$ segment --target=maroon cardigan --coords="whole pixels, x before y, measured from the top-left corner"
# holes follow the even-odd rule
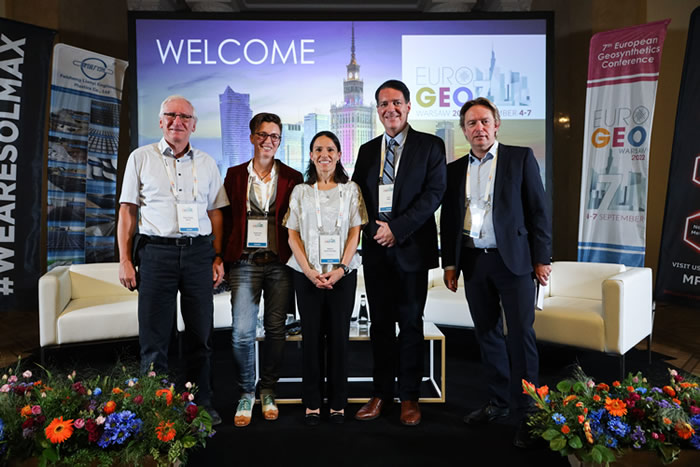
[[[225,177],[224,186],[231,205],[222,209],[224,224],[224,239],[223,250],[224,261],[228,263],[238,261],[242,254],[245,245],[246,219],[246,192],[249,174],[247,168],[249,161],[242,164],[229,168]],[[289,206],[289,201],[293,188],[298,184],[303,183],[303,176],[297,171],[276,159],[278,174],[275,205],[275,219],[277,243],[277,249],[281,263],[286,263],[291,256],[292,252],[288,244],[288,233],[286,228],[281,225]]]

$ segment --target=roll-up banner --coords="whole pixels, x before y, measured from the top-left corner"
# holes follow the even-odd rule
[[[630,266],[644,266],[647,211],[648,164],[653,116],[662,49],[670,19],[647,24],[594,34],[590,44],[586,102],[586,112],[579,220],[578,261],[620,263]]]
[[[700,304],[700,139],[697,134],[700,127],[700,38],[700,7],[694,10],[691,16],[683,71],[676,116],[664,220],[655,291],[655,300],[666,300],[695,305]]]
[[[119,120],[124,73],[128,62],[63,44],[55,46],[51,93],[51,109],[49,127],[47,219],[47,266],[49,270],[59,265],[110,261],[114,260],[115,212],[119,127]]]
[[[0,18],[0,311],[27,311],[37,308],[37,286],[40,270],[41,194],[46,100],[51,52],[56,31]]]

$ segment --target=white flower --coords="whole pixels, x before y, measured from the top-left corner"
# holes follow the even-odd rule
[[[131,387],[133,387],[135,385],[135,381],[134,383],[133,379],[130,379],[128,382],[128,386]]]
[[[188,381],[188,382],[185,383],[185,386],[187,389],[191,389],[193,385],[192,384],[192,383]]]
[[[42,398],[46,398],[47,396],[46,392],[42,392],[41,395]]]
[[[0,393],[6,393],[10,391],[10,387],[9,384],[5,384],[0,387]]]
[[[32,372],[29,370],[27,370],[23,372],[22,376],[27,379],[32,377]]]
[[[97,425],[101,425],[104,424],[105,420],[105,417],[101,415],[95,419],[95,421]]]
[[[6,374],[5,374],[2,376],[2,380],[5,381],[8,379],[8,375]]]
[[[194,399],[194,395],[190,393],[188,396],[188,400],[191,401],[195,400]]]
[[[149,377],[154,377],[156,376],[156,372],[154,371],[150,371],[148,374]]]

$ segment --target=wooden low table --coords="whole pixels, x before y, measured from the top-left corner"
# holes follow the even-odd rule
[[[440,403],[445,403],[445,336],[433,322],[424,322],[424,338],[428,343],[429,358],[428,373],[422,377],[422,382],[428,382],[435,396],[429,397],[420,397],[419,402]],[[369,328],[362,329],[354,323],[350,329],[349,342],[370,342]],[[259,378],[260,370],[259,366],[260,362],[259,342],[264,341],[264,330],[259,326],[257,332],[255,347],[255,368],[256,382]],[[276,398],[277,403],[284,404],[295,404],[302,403],[302,398]],[[372,376],[349,376],[348,382],[372,382]],[[279,377],[278,383],[301,383],[302,377]],[[370,397],[348,397],[348,403],[363,403],[368,401]],[[287,337],[286,342],[302,342],[302,334]],[[439,353],[435,349],[436,342],[440,344]]]

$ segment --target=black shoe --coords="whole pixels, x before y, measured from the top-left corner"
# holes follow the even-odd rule
[[[209,406],[206,406],[202,408],[207,412],[208,412],[211,417],[212,421],[212,426],[215,426],[221,424],[222,422],[221,416],[219,414],[213,407]]]
[[[316,426],[320,424],[320,414],[318,413],[307,413],[306,415],[305,413],[304,421],[305,425],[310,426]]]
[[[492,422],[498,418],[507,417],[510,412],[508,407],[499,407],[489,403],[484,407],[468,414],[463,419],[466,424],[484,424]]]
[[[531,433],[531,428],[527,424],[527,418],[524,418],[519,424],[514,437],[513,444],[517,447],[523,449],[527,449],[533,447],[537,440]]]
[[[329,421],[334,424],[343,424],[345,420],[344,413],[342,412],[330,412]]]

